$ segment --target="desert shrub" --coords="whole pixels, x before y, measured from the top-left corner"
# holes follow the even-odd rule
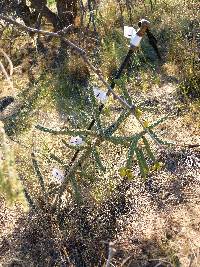
[[[180,1],[175,3],[170,1],[166,2],[159,1],[151,15],[154,22],[158,25],[157,30],[157,34],[162,54],[166,59],[168,63],[175,64],[177,69],[175,73],[177,77],[179,82],[178,91],[182,96],[193,98],[199,98],[199,63],[199,50],[198,46],[199,42],[199,33],[198,29],[199,27],[198,16],[197,12],[195,15],[194,11],[198,6],[197,1],[187,2],[182,2]],[[180,9],[177,13],[177,11],[180,7]]]
[[[51,261],[52,265],[71,264],[78,266],[91,266],[104,263],[107,256],[108,244],[101,243],[102,240],[111,241],[116,233],[116,220],[127,211],[125,196],[127,188],[134,179],[144,182],[152,172],[158,171],[163,165],[157,161],[152,145],[153,141],[160,146],[166,145],[153,130],[156,126],[163,122],[165,118],[158,119],[155,123],[147,121],[144,113],[132,99],[132,93],[136,90],[148,91],[152,84],[159,83],[159,76],[156,71],[160,66],[154,52],[144,39],[142,48],[134,57],[123,76],[116,83],[116,93],[130,105],[136,105],[132,110],[118,103],[116,99],[108,98],[101,115],[99,111],[99,100],[95,97],[93,89],[97,87],[106,92],[100,81],[90,73],[84,61],[74,54],[68,54],[64,60],[44,75],[37,87],[33,82],[32,87],[27,86],[31,93],[23,92],[19,97],[26,99],[27,103],[20,113],[4,122],[7,135],[18,137],[26,146],[26,155],[23,159],[24,166],[21,166],[25,196],[30,208],[29,217],[20,247],[23,261],[32,260],[36,264],[44,265]],[[162,60],[175,64],[178,70],[181,90],[187,95],[198,95],[198,81],[196,37],[187,36],[187,31],[185,27],[189,22],[191,9],[183,21],[175,10],[179,4],[171,1],[146,1],[132,7],[132,20],[136,22],[138,18],[147,14],[152,23],[158,27],[154,29],[163,56]],[[121,26],[123,21],[129,21],[130,15],[125,8],[121,14],[115,2],[110,1],[97,12],[96,25],[99,30],[100,44],[98,51],[98,60],[92,59],[102,71],[107,80],[112,81],[119,66],[126,53],[128,43],[124,40]],[[50,115],[55,112],[60,119],[56,124]],[[24,136],[31,130],[34,137],[34,146],[29,139],[30,135]],[[72,144],[69,139],[78,137],[81,144]],[[95,119],[95,123],[91,129],[87,130],[88,124]],[[6,178],[1,176],[1,181],[5,185]],[[117,114],[111,111],[115,108],[119,110]],[[11,188],[7,189],[12,199]],[[187,2],[183,10],[187,13]],[[54,177],[50,174],[54,167]],[[47,116],[40,117],[43,111]],[[131,90],[127,90],[127,82]],[[57,44],[54,39],[52,46]],[[87,42],[83,42],[87,49]],[[77,37],[69,35],[72,39]]]
[[[10,148],[8,142],[8,141],[1,123],[0,126],[0,139],[1,143],[0,148],[0,195],[4,195],[3,196],[7,201],[10,204],[17,200],[20,201],[24,202],[23,192],[23,188],[19,179],[16,168],[15,161],[14,151]]]

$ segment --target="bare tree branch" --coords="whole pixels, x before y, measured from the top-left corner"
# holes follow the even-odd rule
[[[42,14],[49,22],[53,24],[54,30],[58,30],[62,28],[62,24],[57,14],[51,11],[47,6],[47,1],[45,0],[30,0],[32,8],[33,7],[38,13],[42,12]]]
[[[112,265],[111,262],[115,253],[116,253],[116,248],[115,250],[114,243],[113,242],[109,242],[109,251],[108,258],[106,263],[106,267],[110,267]]]
[[[2,62],[0,60],[0,68],[4,75],[7,82],[11,89],[13,89],[13,83],[4,66]]]
[[[13,25],[21,29],[26,32],[36,33],[41,34],[48,36],[59,38],[63,38],[63,35],[67,33],[65,32],[73,25],[69,25],[66,29],[65,27],[62,31],[55,32],[51,32],[38,29],[37,29],[30,27],[24,25],[10,18],[6,17],[2,15],[0,15],[0,19],[1,19],[7,22],[8,23]],[[70,41],[68,39],[64,38],[65,41],[67,45],[68,45],[73,49],[74,49],[80,54],[85,54],[86,52],[82,49],[77,46]]]
[[[10,58],[7,54],[7,53],[4,52],[3,49],[0,48],[0,51],[6,59],[8,61],[10,69],[10,76],[14,75],[13,74],[13,64]]]
[[[65,26],[70,24],[74,24],[75,19],[77,15],[77,4],[78,0],[56,0],[57,11],[58,13],[59,19],[60,19],[62,24]]]

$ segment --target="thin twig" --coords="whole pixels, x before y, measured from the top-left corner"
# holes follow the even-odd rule
[[[7,53],[4,52],[6,51],[2,51],[4,50],[0,48],[0,51],[6,59],[8,61],[10,70],[10,78],[13,74],[13,68],[14,70],[13,65],[13,64],[10,58],[7,54]]]
[[[12,90],[13,90],[13,84],[10,77],[7,72],[4,66],[0,60],[0,68],[2,71],[4,75],[7,82]]]
[[[114,243],[113,242],[109,242],[109,251],[108,258],[106,263],[106,267],[109,267],[113,264],[111,262],[115,253],[116,253],[116,249],[114,247]]]
[[[65,42],[78,53],[81,54],[85,54],[86,52],[84,50],[80,48],[70,41],[62,36],[62,35],[66,33],[66,29],[65,27],[62,31],[54,32],[45,31],[43,30],[37,29],[30,27],[24,25],[12,19],[2,15],[0,15],[0,19],[1,19],[7,22],[8,23],[13,25],[23,30],[24,31],[28,32],[41,34],[53,37],[60,38],[64,38]]]

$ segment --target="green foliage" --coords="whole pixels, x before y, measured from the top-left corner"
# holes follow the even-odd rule
[[[32,197],[30,195],[27,189],[24,187],[23,190],[24,196],[28,204],[30,209],[36,209],[36,206],[34,202]]]
[[[151,150],[150,146],[146,138],[145,137],[144,135],[142,138],[142,139],[145,146],[146,151],[149,157],[152,161],[152,162],[156,162],[154,161],[156,160],[154,155]]]
[[[45,184],[44,178],[41,172],[37,161],[35,157],[34,153],[32,153],[32,161],[34,169],[38,178],[39,184],[40,185],[42,194],[45,200],[47,201],[47,194]],[[29,202],[30,204],[30,201]]]
[[[104,167],[102,162],[98,151],[96,147],[95,149],[94,147],[93,152],[94,159],[98,168],[103,172],[107,171],[106,170],[106,168]]]
[[[4,131],[1,125],[0,126],[0,194],[3,194],[9,204],[17,200],[22,202],[24,201],[23,196],[23,190],[16,171],[15,164],[15,160],[14,156],[13,151],[9,146],[7,143],[6,136]]]
[[[43,99],[47,96],[47,92],[49,84],[49,82],[46,77],[46,74],[41,74],[37,81],[33,84],[31,86],[27,86],[18,96],[18,99],[19,103],[23,103],[18,111],[13,115],[4,120],[4,127],[7,135],[10,136],[23,134],[23,133],[28,131],[31,127],[34,119],[34,116],[31,115],[38,106],[38,109]]]
[[[47,2],[49,6],[51,6],[55,4],[57,2],[54,0],[48,0]]]
[[[129,169],[131,168],[133,163],[132,162],[135,151],[137,147],[137,144],[139,140],[140,136],[138,136],[136,135],[133,139],[131,143],[130,142],[130,146],[128,152],[126,167]]]
[[[73,194],[78,205],[81,205],[83,200],[82,201],[82,197],[80,189],[75,176],[73,175],[70,176],[70,180],[72,187],[72,188],[74,192],[74,194]]]

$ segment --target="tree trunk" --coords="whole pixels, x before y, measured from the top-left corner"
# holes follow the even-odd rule
[[[36,21],[39,13],[37,11],[31,12],[29,7],[26,4],[26,0],[24,0],[20,2],[16,5],[16,10],[17,16],[19,16],[24,22],[26,26],[32,27],[33,25]]]
[[[38,11],[39,13],[42,12],[42,14],[51,24],[52,22],[55,31],[60,30],[62,27],[59,17],[47,7],[47,1],[45,0],[30,0],[31,4],[31,8],[32,7]]]
[[[63,25],[63,26],[67,26],[71,24],[74,24],[75,19],[77,15],[77,0],[56,0],[57,4],[57,9],[59,18],[61,21]]]

